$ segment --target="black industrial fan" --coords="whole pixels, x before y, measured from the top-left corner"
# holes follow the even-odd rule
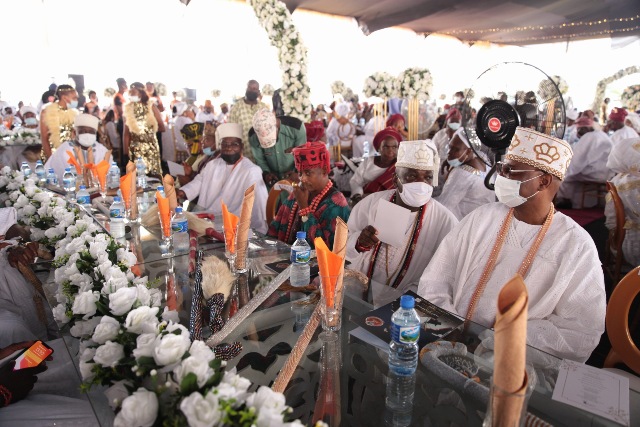
[[[505,62],[491,67],[480,75],[467,93],[461,108],[463,126],[474,151],[478,155],[480,151],[493,156],[497,162],[505,153],[518,126],[530,128],[542,133],[562,138],[565,130],[565,106],[560,92],[555,82],[540,69],[532,65],[520,62]],[[495,161],[485,180],[486,188],[494,189],[490,181],[495,171]],[[473,108],[478,111],[474,120],[472,112]],[[482,159],[490,156],[478,156]]]

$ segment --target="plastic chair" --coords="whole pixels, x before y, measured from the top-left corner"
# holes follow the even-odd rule
[[[606,329],[612,348],[605,360],[604,367],[609,368],[613,367],[617,363],[623,363],[630,368],[637,374],[640,374],[640,351],[631,337],[629,325],[629,312],[634,299],[640,292],[640,267],[636,267],[627,274],[618,284],[615,288],[611,296],[607,307],[606,318]],[[635,318],[633,323],[638,323]]]
[[[605,255],[604,264],[605,270],[615,284],[620,280],[623,264],[628,265],[624,259],[622,251],[622,245],[624,241],[626,232],[624,226],[626,220],[624,206],[618,194],[616,186],[611,182],[607,182],[607,187],[613,203],[616,217],[616,224],[615,229],[610,230],[605,249]]]
[[[280,180],[273,186],[269,192],[266,207],[267,225],[271,224],[277,213],[276,208],[277,208],[277,204],[280,194],[283,190],[279,188],[279,185],[286,185],[290,186],[293,184],[287,180]]]

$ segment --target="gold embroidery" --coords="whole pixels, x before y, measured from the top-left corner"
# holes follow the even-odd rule
[[[521,142],[517,135],[514,135],[514,136],[510,145],[509,151],[513,151],[513,149],[521,144]]]
[[[555,161],[559,160],[561,157],[556,147],[545,143],[534,146],[534,150],[536,153],[536,159],[539,160],[544,161],[549,164],[551,164]]]
[[[74,120],[79,111],[72,109],[62,109],[57,101],[48,106],[44,110],[44,117],[43,119],[49,131],[49,143],[52,148],[56,149],[64,142],[71,140],[71,136],[74,124]]]

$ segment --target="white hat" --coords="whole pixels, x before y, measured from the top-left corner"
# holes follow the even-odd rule
[[[181,116],[187,109],[188,105],[184,102],[179,102],[173,105],[176,110],[176,114],[177,116]]]
[[[215,133],[216,141],[220,144],[224,138],[231,137],[242,139],[243,131],[242,125],[237,123],[225,123],[218,126]]]
[[[420,170],[429,170],[434,171],[433,186],[438,186],[438,176],[440,161],[437,149],[434,143],[430,140],[420,140],[418,141],[403,141],[399,146],[396,167],[402,167]]]
[[[269,148],[275,146],[277,141],[277,135],[278,131],[277,126],[277,121],[274,113],[266,108],[262,108],[253,116],[253,127],[260,144],[264,148]]]
[[[458,136],[463,143],[463,144],[469,148],[471,148],[470,142],[469,141],[467,137],[466,131],[464,127],[459,127],[456,131],[451,139],[453,139],[453,137]]]
[[[28,113],[32,113],[37,116],[37,109],[31,106],[23,106],[20,110],[20,114],[23,116]]]
[[[91,114],[82,113],[84,114],[79,114],[75,117],[74,122],[74,128],[83,127],[90,127],[98,131],[99,119]]]
[[[575,121],[578,117],[578,113],[576,109],[570,109],[566,111],[566,118]]]
[[[536,131],[528,128],[517,127],[515,134],[507,151],[505,158],[530,165],[555,176],[563,180],[571,160],[573,153],[569,144],[565,141]]]

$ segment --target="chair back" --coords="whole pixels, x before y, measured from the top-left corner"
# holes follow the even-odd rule
[[[611,182],[607,182],[607,188],[611,196],[614,207],[616,218],[616,227],[613,233],[611,241],[610,240],[611,247],[617,251],[620,251],[624,240],[626,231],[624,227],[626,219],[625,216],[624,206],[619,196],[616,186]]]
[[[629,314],[633,301],[640,292],[640,267],[636,267],[627,274],[618,284],[613,291],[608,304],[606,314],[606,329],[612,348],[604,363],[604,367],[610,367],[617,362],[621,361],[636,373],[640,375],[640,351],[632,339],[629,326]]]
[[[276,211],[278,198],[283,190],[280,189],[278,184],[291,186],[293,184],[287,180],[280,180],[273,186],[269,192],[266,207],[267,225],[270,225],[277,213]]]

